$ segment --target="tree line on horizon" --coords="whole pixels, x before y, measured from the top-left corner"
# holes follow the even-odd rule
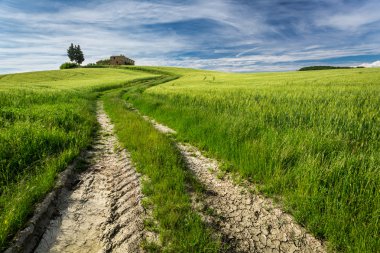
[[[341,66],[310,66],[306,67],[303,67],[298,70],[300,71],[304,71],[317,70],[321,70],[338,69],[344,69],[361,68],[365,68],[362,66],[355,67]]]

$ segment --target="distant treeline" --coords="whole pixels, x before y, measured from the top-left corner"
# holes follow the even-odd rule
[[[304,67],[298,70],[301,71],[305,71],[316,70],[320,70],[337,69],[344,69],[361,68],[365,68],[361,66],[355,67],[347,67],[331,66],[310,66],[308,67]]]

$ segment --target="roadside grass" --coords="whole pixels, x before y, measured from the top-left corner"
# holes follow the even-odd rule
[[[50,71],[26,73],[0,76],[0,251],[4,250],[11,237],[24,223],[33,210],[34,204],[46,195],[54,186],[56,175],[61,171],[84,149],[90,144],[97,125],[95,114],[95,102],[99,92],[108,89],[122,87],[126,81],[138,78],[142,78],[153,75],[136,71],[116,69],[75,69],[77,70]]]
[[[154,219],[158,221],[158,227],[154,229],[159,232],[162,247],[154,244],[147,244],[145,249],[151,252],[219,252],[221,248],[221,243],[218,238],[213,238],[211,230],[205,226],[200,217],[192,210],[191,201],[187,192],[188,186],[194,183],[192,177],[186,169],[180,153],[170,139],[156,130],[150,123],[146,121],[124,102],[122,98],[124,93],[136,96],[147,87],[161,83],[168,79],[172,79],[177,77],[163,75],[161,78],[139,84],[134,83],[132,87],[118,91],[108,92],[102,97],[106,111],[115,126],[115,131],[120,141],[130,153],[138,171],[149,178],[149,182],[143,182],[143,194],[149,198],[143,202],[152,206]],[[153,224],[147,221],[146,223]]]
[[[229,165],[229,170],[237,172],[247,179],[259,185],[260,191],[268,195],[278,197],[299,222],[304,225],[319,238],[327,239],[330,250],[349,252],[377,252],[380,248],[380,113],[380,69],[361,69],[279,73],[233,74],[185,69],[166,69],[182,77],[176,80],[150,88],[141,94],[126,94],[125,98],[143,113],[169,126],[177,131],[179,140],[190,142]]]

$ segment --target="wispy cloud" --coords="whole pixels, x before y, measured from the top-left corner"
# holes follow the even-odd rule
[[[66,60],[66,49],[71,42],[82,45],[87,63],[116,54],[124,53],[136,60],[138,64],[183,66],[232,71],[286,70],[298,68],[306,64],[326,63],[358,65],[364,62],[374,61],[373,57],[380,56],[380,25],[380,15],[376,12],[380,7],[377,0],[352,1],[338,0],[299,0],[295,1],[273,0],[214,0],[210,1],[194,0],[158,0],[60,1],[16,1],[4,0],[0,2],[0,72],[55,69]]]
[[[323,26],[327,26],[346,31],[355,31],[359,29],[362,30],[358,32],[368,31],[367,30],[371,24],[375,24],[380,22],[380,1],[358,1],[350,5],[340,5],[341,7],[337,10],[331,13],[327,13],[319,20],[318,24]]]

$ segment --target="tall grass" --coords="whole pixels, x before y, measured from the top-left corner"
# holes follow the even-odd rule
[[[6,242],[13,233],[23,225],[26,219],[31,212],[35,203],[40,199],[53,187],[55,178],[58,172],[65,168],[70,161],[79,154],[80,150],[90,144],[93,132],[96,128],[95,103],[98,91],[119,87],[128,80],[150,76],[149,74],[134,71],[115,69],[90,69],[80,70],[72,70],[37,72],[0,76],[0,251],[6,246]]]
[[[208,151],[216,157],[231,164],[231,169],[259,185],[262,192],[276,197],[282,201],[297,220],[306,226],[317,236],[328,240],[331,249],[347,252],[376,252],[380,247],[380,114],[380,69],[364,69],[257,74],[223,74],[223,73],[175,69],[174,73],[184,75],[180,79],[148,89],[140,96],[127,96],[127,100],[142,111],[175,129],[180,139],[190,142]]]
[[[233,74],[173,68],[151,68],[131,67],[126,69],[84,69],[38,72],[0,76],[0,250],[4,248],[6,240],[24,223],[34,204],[53,187],[56,175],[85,147],[91,142],[91,136],[96,127],[95,100],[99,92],[122,87],[125,82],[139,78],[140,80],[128,82],[124,97],[142,111],[177,130],[179,139],[191,142],[231,165],[229,169],[258,184],[261,191],[280,200],[296,218],[318,236],[327,239],[332,249],[347,252],[376,252],[380,247],[380,167],[380,114],[380,69],[362,69],[256,74]],[[179,155],[172,143],[125,106],[118,93],[112,92],[104,96],[105,107],[115,124],[120,139],[129,150],[140,171],[151,178],[151,183],[145,185],[144,191],[152,201],[164,245],[168,251],[197,252],[216,252],[219,248],[219,242],[210,243],[211,233],[191,210],[185,188],[190,179],[184,169]],[[170,80],[165,84],[155,85]]]
[[[149,201],[145,202],[151,204],[153,208],[153,216],[158,222],[158,230],[162,244],[162,247],[150,245],[146,245],[149,251],[178,252],[219,252],[220,248],[220,241],[212,236],[211,230],[206,227],[200,218],[191,208],[191,202],[187,192],[188,185],[191,185],[192,180],[186,169],[179,152],[173,143],[164,135],[156,131],[151,124],[147,122],[132,109],[127,107],[126,102],[120,97],[125,93],[136,96],[146,88],[177,77],[167,76],[147,80],[143,83],[135,82],[131,83],[132,87],[118,92],[113,92],[106,94],[103,98],[106,112],[112,120],[119,139],[131,154],[132,159],[136,165],[139,172],[149,177],[149,181],[144,182],[143,189],[144,194],[149,197]]]

